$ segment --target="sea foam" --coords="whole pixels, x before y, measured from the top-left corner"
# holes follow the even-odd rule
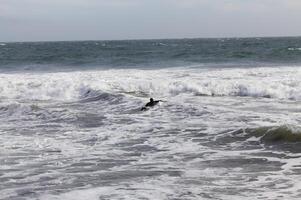
[[[289,100],[301,100],[301,84],[299,80],[301,76],[301,69],[292,67],[284,67],[280,68],[264,68],[242,69],[233,69],[211,70],[210,71],[191,69],[186,69],[142,70],[107,70],[101,71],[69,72],[30,74],[0,74],[0,96],[3,98],[13,99],[44,100],[53,100],[70,101],[79,100],[88,97],[93,97],[102,93],[132,95],[142,96],[146,97],[150,96],[171,98],[176,95],[187,94],[198,96],[223,96],[256,97],[282,99]]]

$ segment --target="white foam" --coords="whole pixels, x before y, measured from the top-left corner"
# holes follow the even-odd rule
[[[184,70],[178,69],[150,70],[116,70],[81,72],[57,73],[31,74],[0,74],[0,95],[2,98],[47,100],[51,99],[60,100],[73,100],[79,98],[90,90],[96,90],[105,91],[111,93],[138,93],[157,97],[169,97],[182,94],[200,95],[233,96],[268,97],[272,98],[296,100],[301,100],[301,83],[299,79],[301,76],[301,68],[297,67],[284,67],[280,68],[269,68],[235,69],[211,70],[210,71],[191,69]]]
[[[87,200],[85,199],[93,200],[97,200],[100,194],[105,193],[111,193],[110,189],[105,189],[97,188],[99,189],[94,189],[78,190],[66,193],[63,194],[58,196],[52,195],[44,195],[39,198],[42,200],[58,200],[62,199],[69,200]]]

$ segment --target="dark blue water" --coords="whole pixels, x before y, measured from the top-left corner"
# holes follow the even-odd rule
[[[287,65],[292,65],[301,63],[301,37],[291,37],[289,38],[243,38],[221,39],[197,39],[143,40],[113,41],[89,41],[67,42],[37,42],[15,43],[8,43],[0,46],[0,66],[1,70],[17,71],[22,70],[44,70],[55,69],[59,70],[82,69],[109,68],[159,68],[190,65],[199,67],[238,66]]]

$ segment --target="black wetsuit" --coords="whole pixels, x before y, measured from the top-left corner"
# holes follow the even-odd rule
[[[152,107],[156,105],[160,102],[158,99],[157,101],[153,101],[149,102],[144,106],[146,107]]]
[[[147,110],[148,107],[152,107],[158,104],[161,100],[154,101],[151,97],[150,101],[151,102],[149,102],[143,107],[141,108],[142,112],[143,110]]]

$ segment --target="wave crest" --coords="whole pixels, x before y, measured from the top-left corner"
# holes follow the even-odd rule
[[[243,135],[245,139],[249,138],[254,137],[258,138],[261,142],[266,143],[292,143],[301,142],[301,128],[285,125],[281,126],[263,127],[256,128],[252,128],[242,129],[232,132],[234,133],[231,134],[241,136]]]

